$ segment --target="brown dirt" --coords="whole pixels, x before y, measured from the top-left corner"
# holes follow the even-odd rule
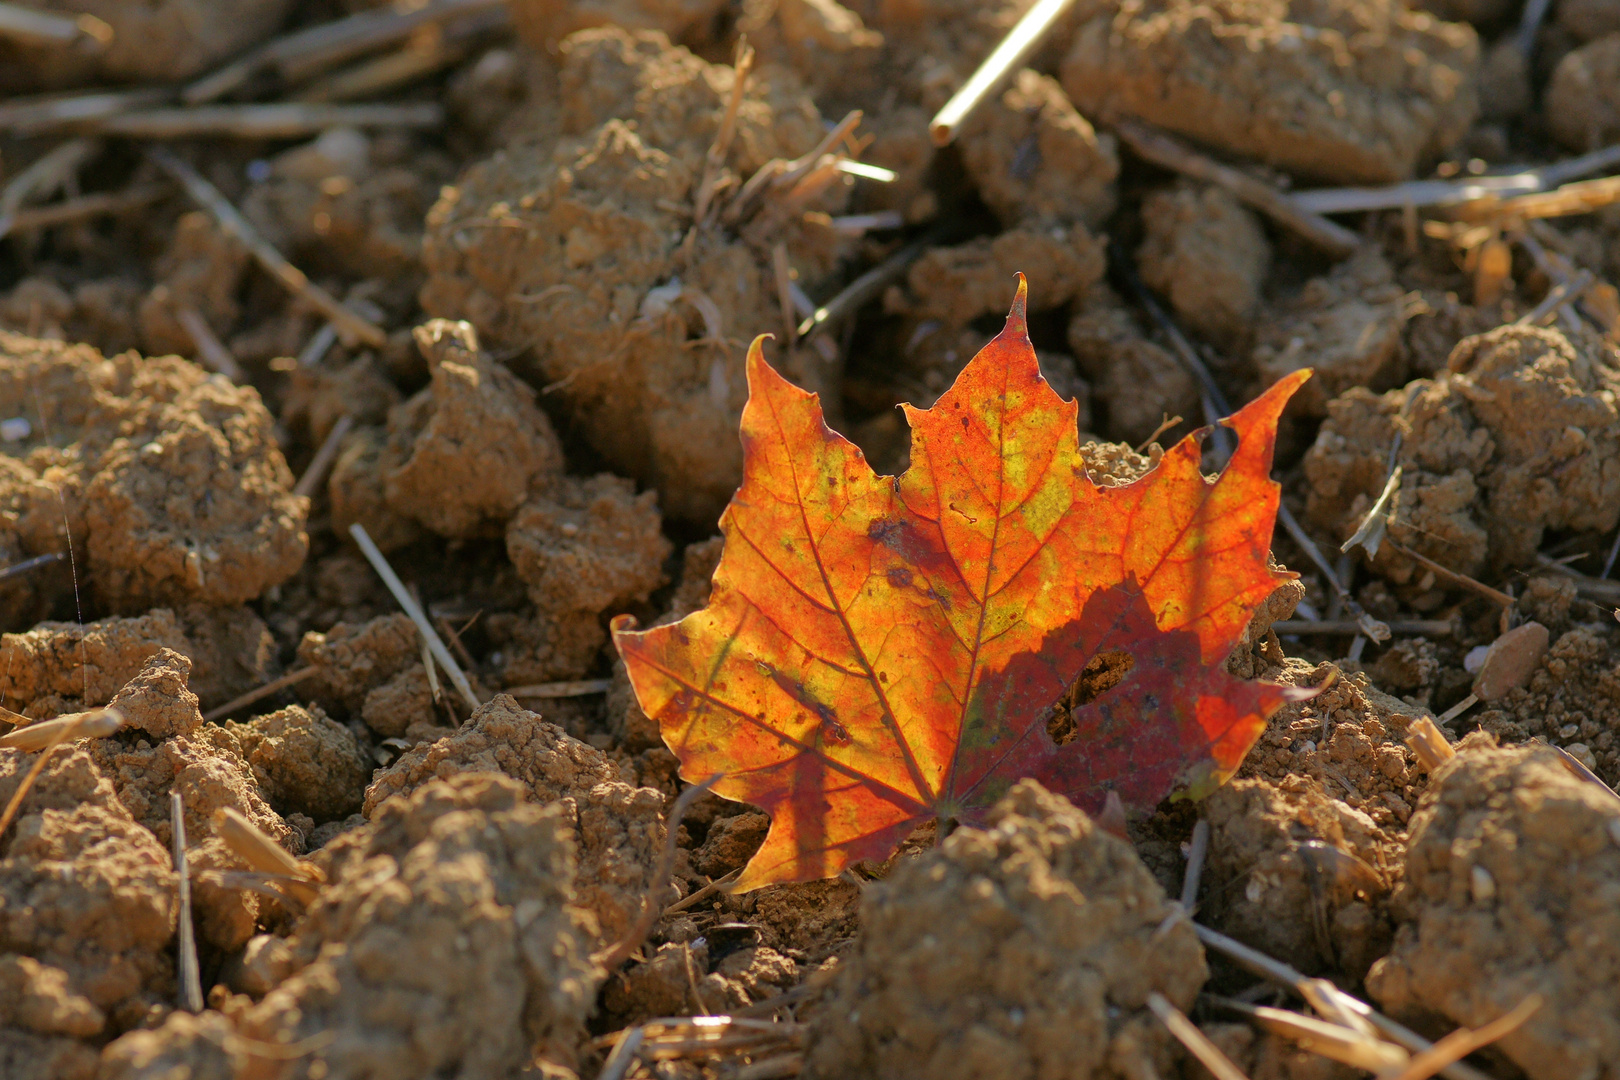
[[[1083,111],[1102,120],[1127,114],[1293,172],[1336,183],[1387,183],[1407,178],[1421,160],[1446,150],[1465,134],[1476,110],[1472,79],[1477,62],[1478,38],[1468,24],[1444,23],[1386,0],[1342,4],[1240,0],[1209,5],[1173,0],[1127,0],[1104,8],[1079,29],[1063,66],[1064,89]]]
[[[526,1062],[531,1045],[563,1065],[569,1063],[597,978],[588,952],[596,930],[592,916],[574,905],[573,843],[565,809],[531,805],[522,785],[504,777],[473,773],[430,783],[377,809],[370,824],[340,837],[319,853],[331,885],[295,928],[289,943],[297,970],[239,1018],[242,1034],[266,1042],[292,1042],[330,1032],[323,1045],[298,1062],[259,1058],[241,1075],[254,1078],[358,1075],[384,1065],[393,1076],[416,1078],[450,1075],[504,1076]]]
[[[1391,954],[1375,966],[1368,988],[1391,1011],[1439,1013],[1456,1023],[1478,1026],[1508,1011],[1533,992],[1545,1002],[1534,1016],[1498,1044],[1534,1080],[1574,1076],[1613,1077],[1620,1044],[1620,999],[1616,999],[1616,909],[1610,901],[1620,877],[1620,800],[1572,776],[1549,749],[1530,747],[1497,749],[1482,735],[1438,772],[1414,819],[1404,881],[1394,903],[1403,918]]]
[[[1394,433],[1400,430],[1403,476],[1390,526],[1391,538],[1465,575],[1531,563],[1547,529],[1611,530],[1620,518],[1620,443],[1616,443],[1616,391],[1620,386],[1620,353],[1594,336],[1570,339],[1558,330],[1508,326],[1458,342],[1443,374],[1380,395],[1355,387],[1328,404],[1329,417],[1304,463],[1311,485],[1308,514],[1326,530],[1349,536],[1382,489]],[[1393,582],[1433,588],[1412,561],[1385,547],[1373,565]]]
[[[1620,637],[1612,585],[1595,582],[1620,521],[1620,352],[1597,324],[1620,266],[1620,210],[1526,224],[1547,265],[1509,227],[1471,231],[1448,211],[1338,215],[1366,244],[1337,263],[1226,194],[1141,162],[1109,129],[1124,114],[1167,126],[1236,168],[1285,187],[1468,176],[1618,139],[1613,0],[1559,0],[1526,59],[1504,0],[1428,0],[1429,15],[1391,0],[1116,0],[1077,7],[942,150],[927,123],[1032,0],[511,0],[512,28],[415,34],[390,63],[448,44],[447,65],[377,98],[443,104],[442,130],[334,129],[301,140],[181,139],[171,143],[311,279],[383,328],[386,342],[296,359],[325,323],[144,160],[142,139],[112,139],[44,202],[156,183],[163,195],[134,212],[0,236],[0,570],[40,553],[73,555],[0,583],[0,703],[36,719],[112,702],[130,721],[115,737],[56,751],[0,844],[0,1077],[51,1080],[594,1076],[619,1029],[659,1017],[721,1012],[799,1022],[777,1052],[635,1063],[625,1080],[724,1080],[735,1072],[863,1074],[1204,1078],[1141,1005],[1149,985],[1164,990],[1255,1080],[1348,1080],[1353,1072],[1233,1018],[1197,990],[1297,1006],[1201,951],[1172,906],[1200,814],[1214,835],[1193,916],[1310,972],[1374,994],[1430,1034],[1491,1019],[1534,988],[1550,1003],[1504,1050],[1472,1059],[1494,1079],[1612,1073],[1612,855],[1604,792],[1556,772],[1538,738],[1620,782]],[[1275,715],[1231,783],[1198,807],[1176,802],[1125,823],[1129,846],[1031,788],[987,830],[918,831],[894,858],[823,881],[691,898],[749,861],[769,822],[756,807],[701,797],[675,831],[674,874],[653,881],[669,804],[687,785],[606,642],[613,615],[664,624],[703,606],[721,549],[713,523],[737,481],[743,350],[754,335],[882,472],[905,468],[909,440],[896,403],[932,403],[1002,323],[1016,271],[1030,278],[1033,338],[1046,381],[1077,404],[1086,473],[1097,484],[1131,483],[1204,416],[1198,385],[1128,286],[1117,252],[1159,296],[1233,403],[1304,364],[1318,371],[1283,423],[1276,467],[1286,501],[1330,558],[1400,464],[1390,538],[1514,596],[1510,614],[1393,549],[1341,562],[1356,600],[1376,618],[1436,622],[1380,645],[1299,625],[1352,616],[1281,531],[1271,559],[1305,571],[1259,609],[1226,666],[1236,676],[1329,687]],[[27,4],[102,15],[118,36],[102,57],[0,44],[0,91],[183,84],[266,41],[387,0]],[[1522,685],[1464,711],[1449,730],[1494,735],[1431,779],[1404,744],[1411,722],[1468,694],[1479,647],[1532,618],[1551,635]],[[347,537],[364,522],[489,703],[472,713],[441,672],[436,697],[417,631]],[[858,275],[925,237],[928,250],[842,325],[794,347],[773,263],[784,246],[794,307],[824,304]],[[214,828],[228,806],[325,875],[312,904],[272,898]],[[897,174],[891,184],[819,169],[732,212],[738,193],[767,162],[796,159],[855,108],[864,118],[841,148]],[[169,793],[182,794],[205,1012],[179,1010]],[[612,973],[593,964],[649,900],[685,904]],[[238,386],[194,363],[180,307],[198,311],[246,372]],[[320,96],[321,86],[272,65],[228,95],[225,105]],[[710,168],[742,33],[758,52],[728,154]],[[1579,312],[1512,327],[1564,273],[1599,277]],[[68,137],[0,129],[0,185]],[[355,425],[308,503],[290,489],[345,414]],[[1500,297],[1481,296],[1474,270],[1487,232],[1514,250]],[[314,676],[214,724],[203,713],[305,664]],[[577,678],[608,692],[517,701],[495,691]],[[37,757],[0,750],[0,806]]]
[[[65,551],[64,520],[82,556],[86,582],[106,606],[133,612],[163,602],[240,603],[291,577],[306,555],[308,500],[291,494],[292,476],[273,440],[272,419],[255,389],[234,386],[177,357],[100,356],[94,349],[0,333],[0,413],[29,420],[30,433],[4,457],[5,532],[25,556]]]
[[[1127,844],[1097,829],[1085,815],[1031,781],[1022,781],[990,813],[985,830],[961,828],[934,853],[903,863],[885,883],[869,886],[862,904],[863,935],[838,971],[813,1037],[807,1066],[812,1076],[871,1075],[947,1077],[1045,1075],[1134,1076],[1167,1067],[1169,1038],[1144,1010],[1146,996],[1155,990],[1186,1008],[1204,977],[1201,949],[1190,927],[1181,921],[1156,934],[1172,909]]]
[[[1560,143],[1578,152],[1605,146],[1620,134],[1620,31],[1616,31],[1570,52],[1560,61],[1547,88],[1547,115],[1551,132]]]

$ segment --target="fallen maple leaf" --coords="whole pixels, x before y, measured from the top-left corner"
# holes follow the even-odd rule
[[[722,774],[713,791],[765,809],[771,830],[736,888],[832,876],[859,859],[883,860],[926,819],[972,821],[1018,779],[1029,776],[1096,813],[1112,789],[1128,805],[1150,808],[1179,784],[1196,797],[1228,779],[1278,706],[1305,694],[1292,688],[1234,679],[1222,667],[1255,610],[1287,576],[1267,568],[1280,488],[1269,479],[1278,415],[1309,371],[1293,373],[1225,422],[1238,436],[1237,452],[1213,483],[1201,475],[1199,437],[1183,438],[1146,477],[1106,489],[1088,479],[1079,451],[1076,404],[1062,400],[1041,377],[1025,324],[1023,279],[1006,325],[930,410],[905,407],[912,431],[911,467],[900,477],[875,476],[860,450],[825,425],[818,401],[769,368],[757,339],[748,353],[749,400],[743,414],[744,481],[720,520],[726,540],[708,606],[675,624],[637,632],[628,616],[614,620],[613,635],[642,709],[657,720],[688,781]],[[1123,677],[1089,703],[1070,699],[1073,737],[1060,746],[1047,730],[1055,710],[1093,661]]]

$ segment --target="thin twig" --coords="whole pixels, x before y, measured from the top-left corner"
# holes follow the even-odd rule
[[[801,338],[811,338],[843,321],[902,275],[913,262],[922,255],[933,242],[929,237],[905,246],[874,268],[859,276],[836,295],[799,324],[798,333]]]
[[[1272,629],[1281,636],[1296,635],[1300,636],[1317,635],[1352,635],[1364,632],[1361,624],[1352,620],[1282,620],[1272,624]],[[1457,628],[1451,620],[1393,620],[1384,624],[1393,635],[1434,636],[1452,636]]]
[[[426,639],[433,656],[438,661],[471,709],[476,710],[483,704],[473,692],[466,676],[416,602],[361,524],[357,522],[350,526],[350,534],[402,608]]]
[[[733,63],[733,82],[719,129],[706,154],[705,168],[694,202],[694,227],[701,226],[705,221],[735,133],[736,118],[745,94],[749,75],[754,64],[755,54],[743,36],[736,45]]]
[[[930,134],[935,146],[946,146],[952,142],[968,116],[1008,78],[1040,44],[1050,29],[1071,7],[1075,0],[1040,0],[1025,13],[968,80],[939,111],[930,122]]]
[[[710,882],[681,900],[670,905],[664,909],[661,918],[685,911],[722,890],[725,886],[742,874],[743,867],[737,867],[726,874]]]
[[[1515,34],[1515,46],[1527,62],[1532,59],[1540,27],[1550,7],[1550,0],[1528,0],[1523,9],[1519,26]]]
[[[49,94],[14,98],[0,104],[0,130],[19,135],[30,135],[71,126],[80,122],[97,120],[118,113],[157,106],[173,99],[173,91],[166,87],[150,87],[130,90],[85,92],[77,91],[66,94]]]
[[[1237,169],[1229,167],[1193,150],[1167,134],[1135,120],[1122,119],[1114,123],[1115,132],[1141,157],[1155,164],[1223,187],[1241,201],[1260,211],[1335,257],[1347,256],[1363,246],[1358,234],[1323,217],[1300,209],[1294,201],[1273,186]]]
[[[246,384],[247,377],[236,357],[214,332],[204,316],[192,306],[182,304],[175,307],[174,312],[176,319],[191,338],[196,348],[196,358],[205,368],[223,375],[235,383]]]
[[[696,799],[711,788],[722,776],[717,773],[699,784],[691,786],[677,798],[666,820],[666,837],[663,851],[648,886],[638,918],[615,944],[593,958],[602,970],[610,973],[618,969],[643,942],[663,911],[656,898],[667,887],[674,868],[677,846],[677,835],[682,817]]]
[[[296,31],[270,41],[189,85],[181,95],[187,105],[198,105],[225,97],[262,71],[273,70],[290,83],[311,78],[366,53],[376,51],[405,40],[420,27],[503,6],[503,0],[433,0],[412,10],[398,10],[386,7]]]
[[[71,223],[99,216],[116,216],[141,208],[159,200],[171,192],[166,185],[148,184],[134,187],[122,192],[97,193],[42,206],[18,210],[11,222],[11,233],[22,233]]]
[[[1244,1073],[1184,1014],[1161,994],[1156,991],[1148,994],[1147,1003],[1150,1009],[1183,1046],[1218,1080],[1248,1080]]]
[[[326,315],[339,329],[340,335],[380,349],[387,343],[387,335],[382,329],[348,309],[294,266],[263,238],[234,205],[196,170],[162,146],[147,149],[148,157],[183,186],[192,199],[211,213],[223,229],[243,242],[259,263],[286,288]]]
[[[355,426],[354,414],[346,413],[336,421],[293,489],[294,494],[311,498],[324,481],[339,452],[342,441]]]
[[[1208,820],[1201,817],[1195,824],[1191,839],[1180,899],[1183,910],[1190,912],[1195,908],[1202,872],[1209,848],[1210,836],[1210,826]]]
[[[1471,577],[1452,570],[1417,552],[1391,539],[1386,539],[1386,543],[1398,553],[1415,561],[1425,568],[1456,585],[1470,590],[1504,607],[1510,607],[1515,603],[1514,598]]]
[[[261,700],[298,683],[319,673],[320,669],[313,666],[307,666],[295,670],[239,696],[203,715],[206,722],[217,722],[238,710]]]
[[[33,557],[0,570],[0,581],[27,574],[37,569],[65,559],[66,554],[58,552],[54,552]]]
[[[100,142],[84,138],[77,138],[61,144],[35,161],[9,181],[0,193],[0,238],[8,235],[14,228],[17,215],[24,205],[47,197],[59,189],[87,162],[100,152]]]
[[[612,679],[601,678],[534,684],[506,688],[501,692],[520,699],[557,699],[584,696],[606,692],[612,685]]]
[[[1517,320],[1515,325],[1530,326],[1538,324],[1557,309],[1575,301],[1591,286],[1595,278],[1590,270],[1582,269],[1574,278],[1557,283],[1536,306]]]
[[[1302,211],[1320,214],[1430,207],[1470,203],[1486,198],[1539,192],[1620,164],[1620,143],[1560,162],[1509,174],[1454,180],[1415,181],[1374,188],[1359,187],[1323,188],[1294,193],[1287,197]]]
[[[204,1007],[193,920],[183,801],[181,793],[178,789],[170,789],[170,799],[173,860],[177,876],[178,907],[177,928],[178,954],[181,988],[181,1007],[193,1013],[201,1012]]]
[[[314,135],[334,127],[432,129],[442,125],[446,116],[442,106],[433,102],[345,105],[294,102],[162,109],[121,113],[86,123],[82,126],[94,132],[130,138],[163,139],[193,138],[292,139]]]

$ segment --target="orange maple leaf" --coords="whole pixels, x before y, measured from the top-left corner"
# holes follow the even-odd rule
[[[911,466],[901,477],[876,476],[860,450],[825,425],[817,397],[789,384],[767,365],[758,339],[748,353],[749,399],[743,414],[744,480],[720,521],[726,540],[708,606],[677,623],[638,632],[624,616],[612,628],[640,705],[660,726],[688,781],[721,774],[715,792],[762,807],[772,818],[768,835],[736,888],[832,876],[859,859],[883,860],[926,819],[972,821],[1017,779],[1031,776],[1095,813],[1114,790],[1128,806],[1151,807],[1180,784],[1196,797],[1228,779],[1278,706],[1305,694],[1292,688],[1234,679],[1222,667],[1255,610],[1287,576],[1267,567],[1280,491],[1269,475],[1279,413],[1309,372],[1293,373],[1225,422],[1239,437],[1235,455],[1213,483],[1200,473],[1200,438],[1186,437],[1135,483],[1103,489],[1088,479],[1079,451],[1076,403],[1062,400],[1041,377],[1026,326],[1023,278],[1004,330],[974,358],[932,409],[905,408],[912,432]],[[1075,737],[1059,745],[1047,731],[1055,706],[1095,657],[1128,653],[1130,669],[1116,685],[1071,713]]]

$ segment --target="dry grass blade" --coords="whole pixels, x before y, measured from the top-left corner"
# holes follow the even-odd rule
[[[192,199],[211,214],[225,231],[242,241],[262,267],[292,292],[326,315],[338,329],[340,336],[380,348],[386,344],[387,336],[382,329],[348,309],[294,266],[263,238],[228,199],[194,169],[166,149],[154,146],[146,152],[152,161],[181,184]]]
[[[437,660],[470,708],[476,710],[483,704],[473,692],[466,676],[416,602],[361,524],[357,523],[350,526],[350,534],[402,608],[415,624],[428,645],[433,658]]]
[[[1309,1000],[1312,993],[1331,993],[1337,1006],[1353,1011],[1367,1020],[1382,1036],[1414,1053],[1420,1053],[1435,1045],[1420,1035],[1378,1012],[1352,995],[1309,979],[1293,968],[1210,928],[1194,923],[1194,929],[1204,946],[1224,955],[1246,969]],[[1493,1080],[1484,1073],[1459,1061],[1446,1066],[1440,1073],[1450,1080]]]
[[[706,154],[705,170],[694,202],[694,224],[701,225],[707,217],[735,131],[736,117],[746,92],[748,79],[753,67],[755,54],[743,37],[738,41],[733,63],[733,81],[720,127]]]
[[[1158,992],[1149,993],[1147,1001],[1149,1007],[1171,1033],[1218,1080],[1248,1080],[1244,1073],[1184,1014]]]
[[[1273,218],[1277,222],[1336,257],[1347,256],[1362,247],[1361,238],[1354,232],[1319,215],[1302,210],[1284,194],[1271,185],[1196,152],[1170,136],[1138,121],[1126,119],[1115,123],[1115,131],[1139,156],[1153,163],[1183,174],[1214,183],[1228,190],[1241,201]]]
[[[1374,1038],[1363,1031],[1284,1009],[1251,1005],[1231,999],[1211,998],[1219,1004],[1246,1015],[1260,1028],[1288,1039],[1318,1055],[1381,1075],[1406,1067],[1411,1056],[1402,1047]]]
[[[313,667],[304,667],[295,670],[250,691],[204,714],[204,720],[208,722],[216,722],[230,715],[239,709],[246,707],[317,674],[320,669]]]
[[[148,110],[116,114],[83,125],[99,133],[135,138],[160,139],[223,137],[246,139],[291,139],[314,135],[334,127],[435,129],[445,121],[443,106],[430,102],[394,105],[346,105],[294,102]]]
[[[1527,1021],[1544,1004],[1540,996],[1531,994],[1512,1010],[1488,1024],[1476,1029],[1461,1028],[1445,1036],[1432,1047],[1414,1056],[1404,1070],[1390,1080],[1428,1080],[1445,1067],[1507,1035]]]
[[[666,834],[664,848],[653,874],[636,921],[615,944],[593,958],[604,971],[613,972],[642,944],[663,911],[657,902],[657,895],[666,888],[673,872],[676,857],[677,835],[681,820],[692,803],[721,778],[719,773],[685,790],[676,800],[665,822]]]
[[[1455,756],[1455,752],[1446,736],[1428,716],[1416,718],[1409,726],[1405,744],[1411,748],[1425,770],[1431,772]]]
[[[1593,212],[1620,201],[1620,176],[1609,176],[1564,185],[1549,191],[1504,198],[1490,196],[1470,202],[1458,209],[1457,215],[1466,220],[1524,220],[1579,215]]]
[[[122,716],[114,709],[98,709],[61,716],[48,720],[30,723],[0,738],[0,748],[16,749],[26,752],[35,752],[49,749],[69,741],[84,738],[103,738],[116,732],[124,722]]]
[[[171,790],[170,795],[172,842],[172,853],[177,879],[178,906],[177,933],[182,1007],[193,1013],[201,1012],[204,1006],[193,922],[192,903],[182,794],[177,790]]]
[[[1558,283],[1536,306],[1516,321],[1516,325],[1527,326],[1540,324],[1557,309],[1578,299],[1596,280],[1591,271],[1583,269],[1575,278]]]
[[[252,868],[277,886],[284,897],[290,897],[307,905],[317,897],[319,884],[324,878],[317,867],[296,859],[237,810],[228,807],[219,811],[215,818],[216,832],[229,849]]]
[[[376,97],[427,77],[466,58],[482,37],[507,25],[509,18],[507,10],[501,6],[446,25],[437,23],[414,28],[404,47],[316,80],[297,95],[295,100],[314,102],[350,101]]]
[[[645,1036],[645,1028],[637,1027],[623,1030],[618,1034],[611,1051],[598,1076],[598,1080],[622,1080],[636,1060]]]
[[[124,723],[121,714],[112,709],[102,709],[58,718],[20,728],[0,739],[0,747],[38,752],[38,757],[0,814],[0,837],[5,832],[17,815],[27,794],[43,771],[56,747],[72,739],[88,737],[104,737],[115,732]]]
[[[1040,0],[1025,13],[968,80],[939,111],[930,122],[930,134],[935,146],[945,146],[953,141],[960,127],[970,114],[1006,80],[1039,45],[1051,28],[1071,7],[1075,0]]]

